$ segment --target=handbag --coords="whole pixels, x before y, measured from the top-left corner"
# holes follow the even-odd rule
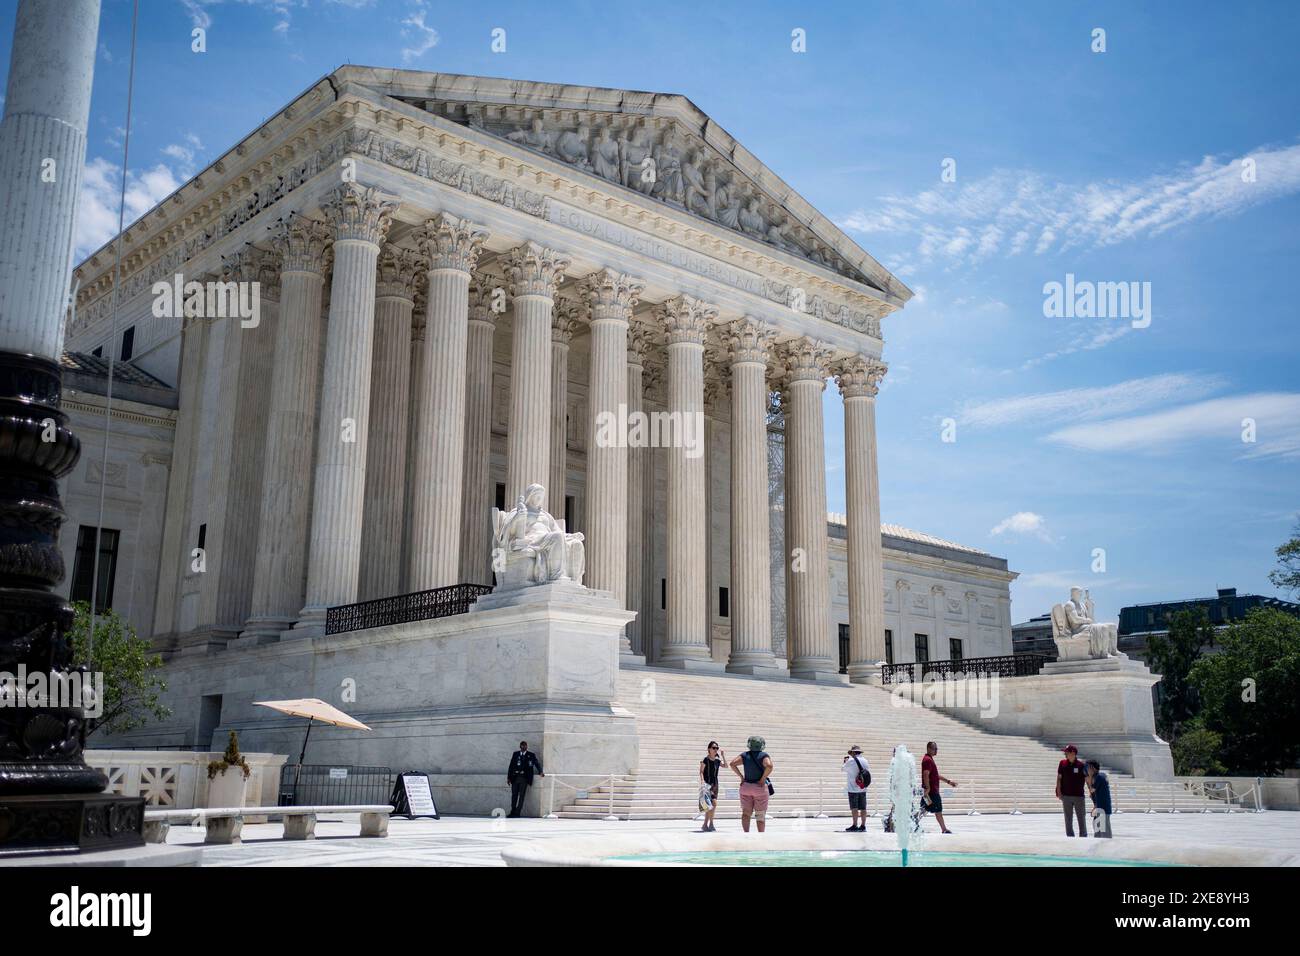
[[[856,779],[856,785],[864,790],[870,786],[872,778],[869,769],[864,768],[856,755],[852,757],[858,768],[859,772]]]

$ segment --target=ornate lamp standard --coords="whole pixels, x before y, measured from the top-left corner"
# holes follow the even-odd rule
[[[75,466],[81,446],[60,409],[62,329],[70,273],[74,220],[83,167],[100,0],[20,0],[0,136],[0,266],[0,671],[16,682],[20,674],[62,675],[74,665],[68,635],[73,611],[52,589],[64,579],[65,570],[57,540],[64,517],[57,481]],[[0,854],[88,849],[140,845],[143,801],[104,793],[106,777],[85,765],[82,752],[84,729],[82,707],[48,699],[41,707],[11,698],[0,706]]]

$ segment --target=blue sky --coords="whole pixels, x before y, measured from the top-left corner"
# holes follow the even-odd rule
[[[1300,4],[1050,2],[986,3],[863,0],[844,4],[680,3],[443,4],[403,0],[142,0],[129,202],[133,214],[149,207],[324,74],[346,62],[683,93],[917,292],[907,309],[884,324],[889,374],[878,405],[883,518],[1006,556],[1022,577],[1012,588],[1016,620],[1046,611],[1072,580],[1090,587],[1101,613],[1112,618],[1124,604],[1211,594],[1216,586],[1274,594],[1265,577],[1300,508],[1300,336],[1293,280],[1300,259]],[[130,0],[104,0],[80,238],[90,248],[114,233],[130,31]],[[1043,310],[1045,282],[1150,282],[1151,324],[1137,329],[1126,319],[1048,318]],[[844,510],[840,399],[828,389],[829,507]],[[15,0],[0,0],[0,64],[7,68]],[[193,25],[207,27],[207,53],[190,52]],[[490,52],[491,30],[506,29],[506,53]],[[806,31],[806,53],[790,50],[795,28]],[[1242,441],[1244,418],[1255,420],[1255,441]],[[1093,572],[1094,549],[1105,549],[1105,572]],[[955,160],[956,181],[941,180],[945,159]],[[1095,28],[1105,29],[1105,52],[1093,52]],[[956,441],[942,441],[945,418],[953,421]],[[1254,181],[1243,181],[1244,158],[1254,161]]]

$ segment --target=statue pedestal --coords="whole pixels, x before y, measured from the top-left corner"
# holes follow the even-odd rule
[[[1039,678],[1051,693],[1042,713],[1042,735],[1063,743],[1075,743],[1084,759],[1095,759],[1146,780],[1172,780],[1173,766],[1169,745],[1155,734],[1152,688],[1160,679],[1141,662],[1125,658],[1098,659],[1058,661],[1044,665]],[[1014,684],[1019,678],[1003,684]]]

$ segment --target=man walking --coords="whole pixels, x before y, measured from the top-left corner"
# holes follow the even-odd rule
[[[535,754],[529,751],[527,741],[520,741],[519,750],[513,753],[508,769],[507,780],[511,788],[511,810],[508,816],[513,819],[521,816],[528,788],[533,783],[534,773],[544,778],[541,763]]]
[[[922,759],[921,772],[922,794],[921,809],[934,814],[943,834],[950,834],[954,831],[947,829],[943,814],[943,807],[940,792],[940,782],[946,783],[955,788],[956,782],[939,774],[934,757],[937,753],[937,742],[929,741],[926,746],[926,753]]]
[[[842,770],[846,779],[846,789],[853,824],[845,832],[865,832],[867,815],[866,808],[867,788],[871,780],[869,767],[860,747],[853,745],[842,761]]]
[[[1067,836],[1075,836],[1073,822],[1077,817],[1081,837],[1087,837],[1085,810],[1084,790],[1087,778],[1086,767],[1077,757],[1077,748],[1071,743],[1064,748],[1065,758],[1059,761],[1055,792],[1056,797],[1061,800]]]
[[[1112,806],[1109,782],[1106,774],[1101,771],[1099,763],[1095,760],[1086,761],[1088,787],[1093,799],[1094,838],[1112,838],[1111,826]]]

